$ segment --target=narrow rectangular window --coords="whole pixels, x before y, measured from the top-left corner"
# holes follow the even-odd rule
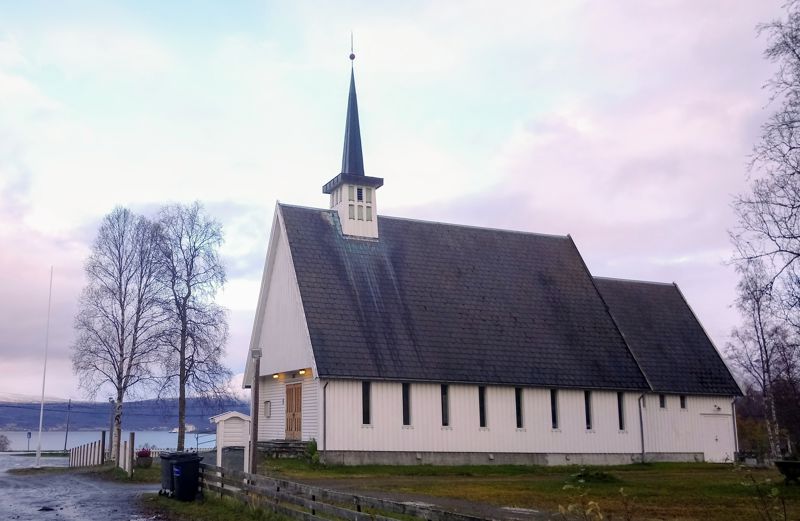
[[[362,422],[365,426],[371,424],[371,387],[370,382],[362,382]]]
[[[366,219],[367,221],[371,221],[373,220],[372,213],[372,207],[368,206],[366,208]]]
[[[442,422],[442,426],[449,426],[449,406],[448,389],[448,385],[442,383],[441,388],[441,408]]]
[[[625,429],[624,399],[624,392],[618,392],[617,395],[618,420],[619,431],[624,431]]]
[[[659,407],[662,408],[666,408],[666,396],[663,394],[659,394]]]
[[[349,219],[354,220],[355,218],[355,206],[351,204],[349,206]]]
[[[410,383],[402,383],[402,403],[403,425],[407,426],[411,425],[410,394]]]
[[[264,416],[267,418],[271,418],[271,401],[266,401],[264,405]]]
[[[348,200],[350,201],[354,201],[354,187],[352,186],[348,186]]]
[[[480,427],[486,427],[486,399],[485,401],[486,387],[484,386],[479,386],[478,389],[479,415],[479,423]]]
[[[520,429],[523,428],[523,421],[522,402],[523,392],[522,388],[517,387],[515,390],[515,402],[516,424],[516,428]]]
[[[585,414],[586,430],[592,430],[592,420],[591,397],[591,391],[586,390],[584,393],[585,410]]]
[[[366,203],[372,203],[372,188],[368,188],[370,187],[366,188],[365,189],[365,195]]]
[[[358,220],[364,220],[363,207],[362,205],[358,205],[357,210]]]
[[[550,392],[551,423],[553,429],[559,429],[558,414],[558,397],[556,389],[551,389]]]
[[[686,395],[680,395],[680,408],[682,409],[686,409],[687,407],[687,400]]]
[[[357,201],[361,202],[362,201],[364,200],[363,193],[363,188],[359,187],[358,187],[356,191],[357,195]]]

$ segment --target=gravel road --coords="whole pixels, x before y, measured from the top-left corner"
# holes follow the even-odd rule
[[[0,453],[0,520],[71,521],[98,520],[107,521],[140,521],[147,519],[138,509],[136,499],[144,492],[156,492],[159,485],[147,484],[129,484],[98,480],[85,475],[65,473],[18,475],[7,473],[10,468],[32,467],[35,463],[35,458]],[[66,458],[48,458],[42,458],[42,466],[67,466]]]

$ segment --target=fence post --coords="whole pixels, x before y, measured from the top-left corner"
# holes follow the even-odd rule
[[[100,440],[101,448],[101,452],[100,463],[102,466],[105,462],[105,455],[106,435],[106,431],[104,430],[102,431],[101,432],[101,442]]]
[[[135,433],[130,431],[129,436],[130,443],[129,444],[129,455],[128,453],[129,461],[129,466],[128,473],[129,477],[132,477],[133,473],[134,452],[135,440]]]

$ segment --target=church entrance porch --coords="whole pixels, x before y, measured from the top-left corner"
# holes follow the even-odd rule
[[[285,440],[301,440],[302,436],[302,384],[297,383],[295,384],[290,384],[286,386],[286,419]]]

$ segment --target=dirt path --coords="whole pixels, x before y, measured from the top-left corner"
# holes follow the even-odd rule
[[[144,492],[155,492],[159,485],[145,484],[130,484],[102,481],[80,474],[61,473],[25,475],[8,474],[7,469],[34,465],[34,458],[0,454],[0,520],[45,521],[49,520],[70,521],[98,520],[105,521],[128,521],[144,519],[136,504],[136,499]],[[42,466],[66,466],[66,458],[47,458],[42,461]]]
[[[380,478],[372,477],[368,479],[350,478],[329,478],[299,479],[286,477],[291,480],[348,493],[385,499],[398,502],[411,503],[464,514],[500,521],[540,521],[551,520],[553,516],[550,512],[524,508],[504,507],[483,503],[453,498],[440,497],[383,490],[382,488],[395,486],[407,482],[408,478]]]

